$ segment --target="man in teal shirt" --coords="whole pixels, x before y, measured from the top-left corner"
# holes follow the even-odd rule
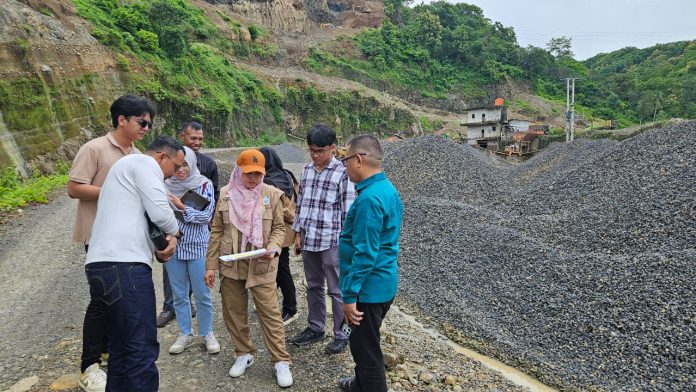
[[[382,171],[383,154],[378,139],[369,135],[360,135],[349,141],[346,157],[343,162],[347,169],[349,179],[356,184],[357,197],[347,214],[339,240],[340,284],[343,302],[344,320],[353,329],[349,336],[351,352],[355,362],[355,376],[339,379],[339,386],[342,391],[352,391],[387,392],[383,357],[380,345],[380,327],[397,293],[398,273],[397,259],[399,248],[398,241],[401,227],[403,207],[399,194]]]

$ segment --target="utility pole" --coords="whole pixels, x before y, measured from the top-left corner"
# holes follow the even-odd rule
[[[574,99],[575,91],[575,82],[576,78],[572,78],[571,94],[570,123],[570,140],[573,141],[574,139],[574,122],[575,116],[574,112],[575,98]]]
[[[570,142],[570,126],[569,122],[570,118],[570,79],[566,78],[566,112],[565,111],[566,117],[566,129],[565,127],[566,142]]]
[[[566,129],[566,142],[574,140],[574,121],[575,117],[574,110],[575,101],[574,97],[575,93],[575,80],[580,78],[565,78],[566,82],[566,122],[567,120]]]

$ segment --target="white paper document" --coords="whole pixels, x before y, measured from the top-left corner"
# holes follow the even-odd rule
[[[256,258],[264,255],[268,253],[268,252],[265,248],[261,248],[256,250],[239,253],[222,256],[219,256],[219,259],[224,262],[230,262],[237,261],[243,259],[247,259]]]

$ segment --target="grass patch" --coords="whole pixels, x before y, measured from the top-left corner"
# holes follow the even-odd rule
[[[68,166],[59,161],[56,166],[57,170],[55,174],[42,176],[38,175],[28,179],[22,179],[18,176],[14,167],[10,167],[5,169],[0,177],[0,211],[5,212],[11,211],[24,206],[30,202],[45,203],[49,202],[47,196],[50,192],[67,184],[68,178],[67,174]]]

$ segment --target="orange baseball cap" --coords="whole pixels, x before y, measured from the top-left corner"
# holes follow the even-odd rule
[[[238,155],[236,159],[236,163],[240,168],[243,173],[259,172],[264,175],[266,174],[265,167],[265,157],[259,150],[255,149],[248,149],[243,151]]]

